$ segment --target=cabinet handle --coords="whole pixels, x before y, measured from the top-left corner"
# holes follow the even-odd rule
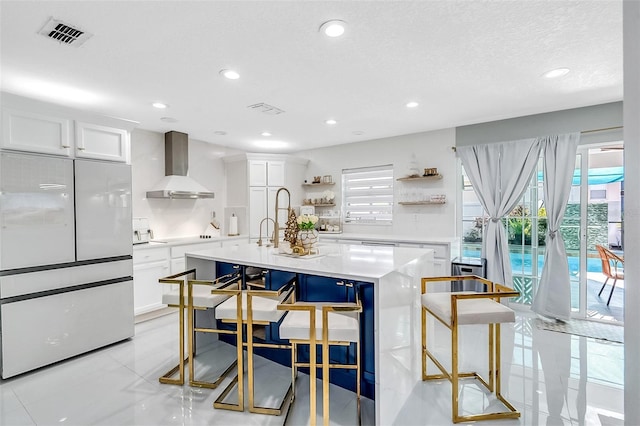
[[[82,151],[86,150],[85,149],[85,147],[79,147],[81,146],[77,147],[77,150]]]
[[[346,287],[351,287],[352,289],[353,285],[353,282],[347,282],[346,285]]]
[[[70,145],[61,145],[61,148],[65,149],[70,148]]]
[[[335,283],[337,284],[336,285],[340,286],[344,286],[345,285],[344,281],[339,281]]]
[[[232,269],[237,269],[235,270],[240,269],[240,266],[238,265],[234,265],[233,264]]]

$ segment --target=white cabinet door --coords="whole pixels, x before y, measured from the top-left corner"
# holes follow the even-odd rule
[[[249,186],[267,186],[267,161],[263,160],[248,160]]]
[[[71,120],[63,118],[9,109],[2,109],[2,122],[3,132],[1,144],[2,148],[66,156],[71,156]]]
[[[269,161],[267,164],[267,185],[281,187],[285,186],[285,161]]]
[[[73,163],[72,159],[3,151],[0,155],[0,270],[4,270],[69,262],[75,262]]]
[[[79,157],[106,160],[120,162],[127,162],[128,158],[129,144],[128,132],[126,130],[109,127],[88,123],[80,122],[76,122],[76,151],[75,155]]]
[[[134,314],[137,315],[155,310],[164,307],[162,303],[162,296],[165,290],[163,286],[169,287],[169,285],[159,283],[158,280],[163,277],[170,275],[170,265],[168,259],[167,260],[138,264],[133,266],[134,274]]]
[[[267,187],[249,187],[249,233],[251,238],[258,238],[260,231],[260,222],[267,217]],[[263,226],[263,235],[269,235],[267,231],[268,226]]]
[[[87,160],[75,160],[76,208],[76,231],[77,261],[125,255],[132,255],[132,246],[131,166],[125,164],[111,163]]]

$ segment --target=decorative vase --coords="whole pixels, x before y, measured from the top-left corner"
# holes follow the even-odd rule
[[[298,242],[307,252],[311,252],[315,247],[315,245],[318,241],[318,231],[314,229],[303,229],[299,230],[297,236]]]

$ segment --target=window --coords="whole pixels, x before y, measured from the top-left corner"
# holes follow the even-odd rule
[[[383,224],[388,225],[392,224],[393,208],[393,165],[384,165],[384,166],[350,169],[343,169],[342,174],[343,217],[345,218],[345,223],[356,224]]]

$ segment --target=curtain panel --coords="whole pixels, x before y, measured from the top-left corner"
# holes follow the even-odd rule
[[[487,278],[492,281],[500,283],[513,288],[512,272],[506,233],[501,221],[515,206],[523,194],[536,169],[542,144],[539,139],[534,138],[506,142],[458,147],[457,152],[481,204],[489,216],[489,221],[486,228],[483,240],[482,257],[487,258]]]
[[[561,320],[569,320],[571,312],[571,294],[569,270],[566,251],[563,238],[559,230],[565,212],[571,189],[577,148],[580,137],[580,132],[571,134],[557,135],[541,138],[542,149],[544,150],[543,181],[544,203],[547,215],[547,227],[546,246],[544,264],[541,276],[531,309],[538,314]]]

